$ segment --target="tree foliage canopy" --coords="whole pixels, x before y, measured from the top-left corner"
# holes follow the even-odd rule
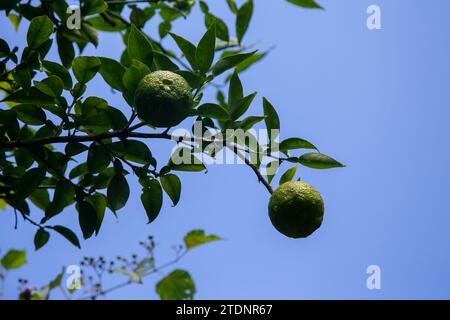
[[[204,142],[202,152],[207,153],[207,146],[216,142],[212,139],[193,137],[185,140],[138,121],[134,108],[134,94],[141,79],[152,71],[167,70],[178,73],[189,83],[194,95],[194,108],[187,121],[200,121],[204,129],[216,129],[218,133],[230,128],[248,130],[260,123],[269,129],[269,140],[275,139],[270,130],[280,130],[280,121],[276,109],[266,98],[262,99],[262,116],[247,115],[250,105],[255,102],[256,93],[246,93],[239,75],[264,58],[269,53],[248,49],[245,40],[254,9],[254,1],[246,0],[239,4],[233,0],[226,1],[235,21],[228,24],[203,1],[185,0],[153,0],[145,1],[81,0],[80,29],[68,27],[74,13],[65,0],[46,0],[36,1],[2,0],[0,7],[17,29],[24,19],[28,21],[27,46],[22,49],[0,38],[0,89],[4,94],[0,111],[0,206],[11,206],[17,215],[37,227],[35,242],[36,249],[43,247],[55,232],[80,248],[77,232],[62,226],[52,224],[52,219],[70,206],[75,206],[83,239],[99,234],[106,210],[116,214],[125,207],[130,194],[129,182],[135,180],[142,186],[141,201],[149,222],[153,222],[161,211],[165,192],[175,206],[180,201],[182,183],[177,175],[179,171],[201,172],[207,170],[203,163],[178,164],[155,158],[146,141],[150,139],[174,140],[195,158],[193,148],[200,138]],[[271,145],[260,145],[253,151],[244,140],[224,145],[241,157],[267,189],[272,192],[271,182],[278,169],[273,163],[283,161],[318,169],[341,167],[341,163],[319,152],[313,144],[301,138],[290,137],[281,141],[280,150],[284,156],[279,158],[270,154],[266,157],[273,160],[266,165],[259,159],[255,164],[246,159],[245,154],[266,154]],[[88,45],[99,46],[99,32],[117,32],[123,37],[123,50],[120,61],[108,57],[84,56],[83,51]],[[205,33],[198,41],[188,40],[189,36],[171,29],[176,19],[186,19],[197,4],[204,17]],[[112,107],[102,96],[87,96],[85,92],[91,80],[98,75],[104,80],[105,92],[110,88],[123,95],[124,105]],[[160,17],[157,37],[145,32],[146,22]],[[312,0],[287,0],[293,4],[306,8],[322,8]],[[51,61],[46,58],[53,45],[58,49],[60,61]],[[203,101],[204,90],[216,90],[216,101]],[[161,41],[166,38],[179,48],[174,52],[165,48]],[[281,177],[281,183],[293,179],[296,172],[291,169]],[[290,153],[299,149],[314,151],[298,156]],[[189,246],[196,246],[198,242],[195,237],[188,241]],[[157,289],[164,295],[164,283]],[[223,85],[216,85],[215,81],[224,81]]]

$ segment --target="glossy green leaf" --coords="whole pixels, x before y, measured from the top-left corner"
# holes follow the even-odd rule
[[[193,299],[196,291],[195,285],[193,280],[188,272],[184,270],[177,269],[172,272],[157,283],[156,287],[156,291],[159,296],[161,300],[189,300]]]
[[[275,108],[273,106],[266,98],[263,98],[263,106],[265,118],[266,127],[268,131],[269,141],[272,141],[277,137],[272,135],[277,133],[271,130],[275,130],[279,131],[280,129],[280,120]]]
[[[325,169],[341,167],[345,167],[345,165],[344,165],[332,158],[328,156],[321,153],[307,153],[303,155],[299,158],[299,162],[304,166],[316,169]]]
[[[228,105],[230,106],[234,104],[238,101],[242,99],[244,95],[243,91],[243,87],[238,74],[237,72],[234,72],[230,80],[228,95]]]
[[[283,185],[282,184],[290,181],[293,180],[294,177],[297,171],[298,167],[296,166],[294,166],[286,171],[281,177],[279,181],[279,185]]]
[[[94,209],[96,213],[96,219],[95,234],[97,235],[101,227],[104,217],[107,204],[107,198],[102,194],[97,192],[86,197],[85,196],[85,201],[89,203]]]
[[[247,111],[255,97],[257,93],[255,92],[237,101],[232,105],[230,107],[230,117],[232,120],[236,120],[242,116]]]
[[[152,159],[152,155],[149,149],[143,142],[136,140],[123,140],[125,141],[120,141],[112,143],[107,145],[108,149],[112,150],[116,154],[130,161],[141,164],[148,164]]]
[[[205,117],[221,120],[228,120],[230,116],[228,112],[225,108],[220,105],[211,103],[205,103],[197,108],[196,110],[196,114]]]
[[[94,57],[82,56],[83,57],[78,57],[73,60],[72,66],[74,74],[77,80],[82,83],[86,83],[90,81],[96,74],[100,70],[101,66],[101,62],[98,57]]]
[[[135,59],[145,64],[149,67],[151,67],[153,60],[153,48],[151,44],[146,35],[141,32],[136,26],[132,25],[130,33],[128,39],[128,47],[127,45],[128,54],[131,59]]]
[[[59,77],[63,82],[64,84],[64,88],[68,90],[72,88],[72,78],[69,72],[66,68],[59,64],[54,62],[48,61],[43,61],[42,64],[45,70],[44,70],[47,74],[48,75],[55,75]]]
[[[179,47],[186,59],[194,70],[196,69],[196,46],[189,41],[185,39],[180,36],[173,33],[170,33],[171,37],[173,38],[177,45]]]
[[[170,198],[172,201],[174,207],[179,202],[181,191],[181,184],[180,180],[177,175],[172,174],[168,174],[160,177],[161,184],[163,188],[166,193]]]
[[[208,13],[205,14],[205,24],[207,28],[209,28],[213,25],[215,25],[216,29],[216,37],[221,40],[227,42],[229,41],[229,32],[228,28],[226,24],[223,20],[212,14],[208,12]]]
[[[198,246],[211,242],[216,241],[222,239],[218,236],[214,235],[206,235],[204,230],[194,230],[190,232],[184,237],[184,242],[187,249],[191,249]]]
[[[29,47],[33,49],[37,48],[47,41],[50,36],[53,32],[54,28],[52,21],[46,16],[40,16],[34,18],[31,20],[27,35],[27,42]]]
[[[93,15],[99,13],[101,13],[107,10],[108,6],[105,0],[90,0],[88,1],[83,1],[83,5],[81,9],[83,16]]]
[[[232,68],[233,68],[256,53],[256,51],[253,52],[233,55],[224,57],[216,63],[212,71],[215,76],[219,75],[224,72]]]
[[[246,33],[252,17],[254,5],[253,7],[253,0],[247,0],[240,8],[237,13],[236,22],[236,31],[237,37],[239,42],[241,42],[243,38]]]
[[[120,63],[113,59],[102,57],[100,57],[101,65],[99,72],[107,84],[108,84],[113,88],[120,91],[123,91],[123,84],[122,80],[125,72],[125,67]]]
[[[317,149],[314,145],[306,140],[299,138],[289,138],[282,141],[279,146],[279,150],[287,155],[289,150],[304,149]]]
[[[212,25],[206,32],[200,41],[197,47],[196,52],[196,63],[198,70],[202,73],[206,73],[210,68],[213,62],[215,53],[215,46],[216,36],[215,25]]]

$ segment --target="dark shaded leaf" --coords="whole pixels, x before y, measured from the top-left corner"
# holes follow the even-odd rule
[[[230,116],[227,110],[223,107],[217,104],[209,103],[207,103],[200,106],[196,109],[196,114],[205,117],[221,120],[228,120]]]
[[[268,131],[269,141],[272,141],[277,137],[272,135],[278,131],[279,134],[280,126],[280,122],[279,117],[275,109],[271,103],[265,98],[263,98],[263,106],[265,118],[266,127]],[[278,130],[276,131],[271,131],[273,130]]]
[[[71,230],[65,227],[61,226],[53,226],[52,229],[59,233],[61,235],[65,238],[75,246],[79,248],[81,248],[80,245],[78,238],[75,233]]]
[[[142,190],[141,201],[144,207],[147,214],[149,220],[148,223],[153,222],[157,217],[161,209],[163,201],[163,197],[162,190],[160,183],[155,179],[149,179],[146,183],[146,187]]]
[[[177,175],[172,174],[168,174],[160,177],[161,184],[163,188],[166,193],[170,198],[172,201],[174,207],[179,202],[181,191],[181,184],[180,180]]]
[[[150,151],[148,147],[142,142],[137,140],[126,140],[122,141],[116,142],[106,145],[111,150],[116,154],[130,161],[142,164],[148,164],[152,160],[152,156]]]
[[[99,145],[96,143],[92,143],[89,148],[87,162],[87,168],[90,173],[95,173],[103,171],[110,163],[112,158],[110,154],[107,149],[103,146]]]
[[[130,191],[129,186],[125,177],[121,174],[114,175],[109,184],[107,192],[108,206],[110,208],[114,211],[116,211],[124,207],[129,197]]]
[[[36,251],[43,247],[48,241],[50,237],[50,233],[45,230],[41,228],[39,228],[36,233],[34,238],[34,242],[35,248]]]

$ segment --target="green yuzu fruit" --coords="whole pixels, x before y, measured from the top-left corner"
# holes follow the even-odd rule
[[[274,191],[269,202],[269,217],[274,227],[281,233],[292,238],[304,238],[310,235],[321,226],[324,212],[324,205],[323,200],[319,192],[307,183],[300,181],[291,181],[283,184]]]
[[[170,127],[178,124],[186,118],[189,114],[193,104],[193,96],[190,87],[187,82],[182,76],[170,71],[155,71],[145,76],[139,83],[135,93],[135,105],[138,116],[143,120],[156,127]]]

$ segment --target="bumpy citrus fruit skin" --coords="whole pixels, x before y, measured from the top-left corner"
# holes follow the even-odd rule
[[[322,223],[324,211],[324,205],[323,200],[319,192],[307,183],[300,181],[291,181],[283,184],[275,190],[270,199],[269,204],[269,217],[274,227],[281,233],[292,238],[303,238],[307,237],[320,227]]]
[[[189,114],[193,104],[193,96],[190,87],[184,78],[177,74],[169,71],[157,71],[147,75],[141,80],[135,93],[135,105],[138,116],[143,120],[156,127],[169,127],[177,125],[186,118]]]

